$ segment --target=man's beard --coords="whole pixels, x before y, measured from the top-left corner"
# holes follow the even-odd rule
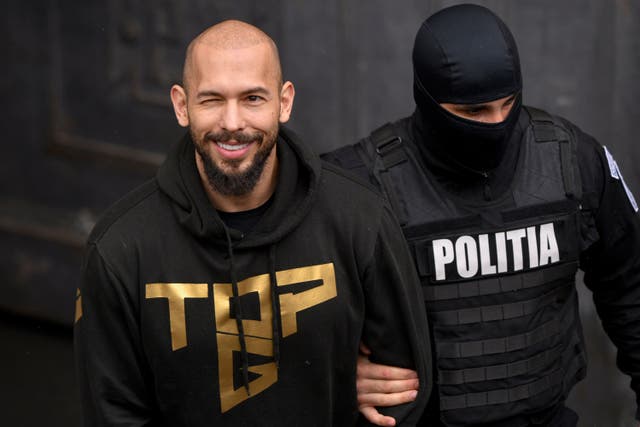
[[[196,150],[201,157],[208,183],[214,191],[225,196],[242,196],[248,194],[254,189],[258,182],[277,139],[278,131],[271,132],[264,135],[260,133],[245,133],[238,131],[233,132],[223,131],[214,133],[209,132],[202,139],[198,139],[191,129],[190,131]],[[234,140],[240,143],[255,143],[259,146],[248,168],[244,171],[228,172],[216,165],[204,145],[219,142],[226,142],[230,140]],[[223,163],[233,169],[239,166],[242,160],[223,160]]]

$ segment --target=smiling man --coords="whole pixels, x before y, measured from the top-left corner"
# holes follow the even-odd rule
[[[225,21],[203,32],[188,46],[182,84],[171,87],[171,97],[178,122],[189,131],[171,151],[156,177],[114,205],[98,223],[90,236],[85,256],[75,332],[76,356],[86,426],[339,426],[356,424],[358,417],[355,375],[360,340],[376,351],[377,361],[417,370],[425,379],[430,352],[424,307],[419,301],[419,287],[408,248],[389,208],[378,193],[317,158],[305,144],[283,126],[291,114],[295,92],[292,82],[283,82],[276,44],[261,30],[240,21]],[[416,402],[391,409],[399,424],[415,424],[429,393],[424,380]]]
[[[212,27],[190,44],[187,51],[183,76],[183,86],[174,85],[171,90],[171,97],[179,124],[188,127],[196,149],[198,170],[201,176],[208,178],[206,188],[213,203],[227,206],[232,210],[241,210],[253,204],[262,205],[273,191],[274,179],[259,180],[262,176],[275,177],[277,160],[274,148],[278,134],[278,124],[288,121],[294,97],[294,86],[289,80],[283,84],[277,48],[271,39],[261,39],[259,33],[251,34],[246,38],[239,38],[234,24]]]

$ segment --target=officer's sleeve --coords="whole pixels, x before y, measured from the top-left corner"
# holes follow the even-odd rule
[[[90,244],[85,254],[83,265],[81,286],[76,308],[76,322],[74,328],[74,344],[76,367],[82,402],[84,425],[90,427],[123,425],[130,426],[153,426],[148,381],[145,380],[145,364],[141,345],[137,311],[135,307],[137,296],[128,291],[120,279],[110,269],[94,244]]]
[[[635,392],[637,401],[640,400],[640,220],[633,196],[624,182],[622,174],[610,153],[586,135],[582,134],[583,149],[579,151],[586,209],[592,211],[590,215],[583,216],[583,242],[587,247],[581,256],[581,267],[585,272],[585,284],[592,290],[596,308],[606,332],[617,348],[617,364],[621,371],[631,376],[631,386]],[[584,145],[592,145],[591,149],[585,149]],[[640,410],[635,416],[640,420]],[[591,198],[596,203],[588,203]]]
[[[417,400],[412,403],[389,408],[377,408],[382,412],[395,418],[398,425],[411,425],[417,422],[423,411],[431,390],[432,381],[430,344],[424,300],[413,261],[401,230],[388,206],[383,213],[373,255],[365,271],[364,278],[366,305],[365,327],[363,333],[363,341],[371,349],[373,362],[413,369],[418,372],[420,383]]]

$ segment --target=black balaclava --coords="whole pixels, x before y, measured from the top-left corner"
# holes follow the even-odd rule
[[[506,145],[520,114],[522,81],[517,47],[511,33],[502,20],[489,10],[478,5],[464,4],[443,9],[425,20],[416,36],[413,52],[414,80],[414,97],[417,107],[417,125],[425,135],[421,144],[425,144],[426,155],[438,157],[439,163],[446,163],[448,169],[458,170],[463,173],[476,172],[484,173],[497,167],[504,154]],[[516,99],[508,116],[503,122],[492,124],[483,123],[458,117],[438,105],[442,103],[465,104],[477,104],[506,97],[517,93]]]

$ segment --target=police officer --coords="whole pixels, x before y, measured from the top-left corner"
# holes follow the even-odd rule
[[[586,364],[575,283],[577,269],[585,271],[584,282],[593,291],[596,307],[608,334],[618,349],[618,367],[632,378],[631,386],[637,393],[640,388],[640,228],[635,201],[609,151],[570,122],[537,109],[522,105],[522,81],[517,47],[507,26],[488,9],[474,5],[459,5],[444,9],[427,19],[417,33],[413,51],[415,112],[411,116],[383,126],[361,141],[323,156],[370,179],[386,194],[400,220],[414,256],[430,318],[437,386],[422,420],[425,425],[476,426],[576,426],[578,416],[563,404],[573,386],[585,376]],[[377,413],[374,406],[394,403],[393,396],[404,399],[407,393],[385,394],[378,391],[400,391],[411,382],[398,370],[394,383],[383,381],[385,367],[361,360],[359,384],[361,411],[372,421],[382,425],[394,421]]]

